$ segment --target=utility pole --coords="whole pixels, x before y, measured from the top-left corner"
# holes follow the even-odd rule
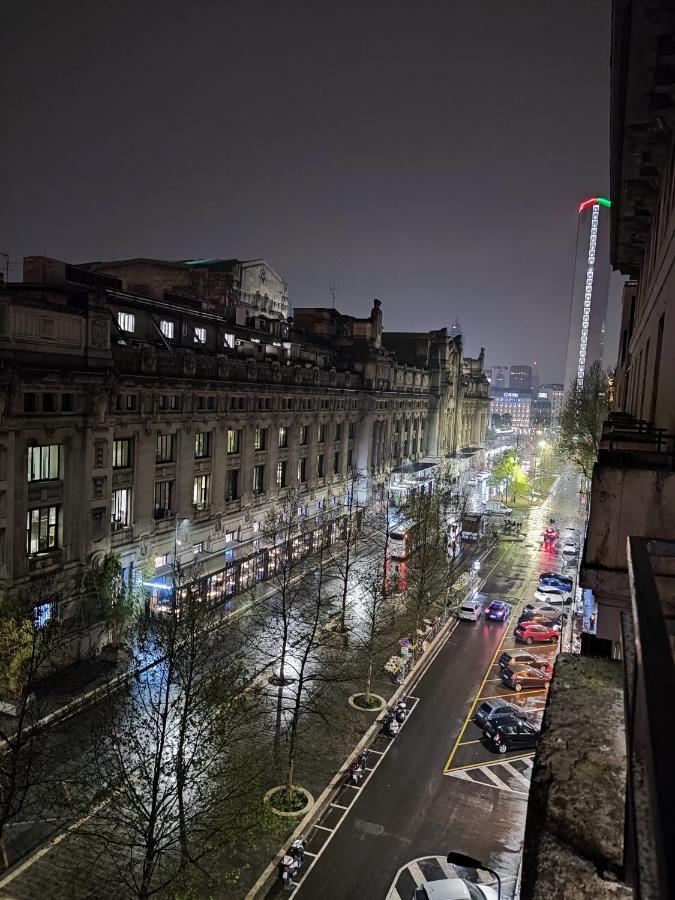
[[[338,295],[339,288],[340,284],[340,280],[338,276],[336,283],[329,286],[329,293],[331,297],[332,303],[332,308],[335,309],[335,302]]]

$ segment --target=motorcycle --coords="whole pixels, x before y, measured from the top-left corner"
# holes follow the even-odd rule
[[[304,850],[306,842],[303,835],[296,839],[283,857],[279,864],[279,877],[283,888],[291,887],[293,882],[294,877],[302,864],[304,857]]]
[[[395,714],[392,712],[388,712],[382,721],[382,727],[380,733],[384,736],[392,739],[396,737],[400,729],[400,725],[396,718]]]
[[[406,720],[408,713],[407,705],[404,699],[401,699],[397,704],[394,710],[394,714],[397,722],[401,724]]]

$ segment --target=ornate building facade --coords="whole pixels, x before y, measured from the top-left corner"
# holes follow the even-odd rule
[[[366,474],[370,492],[383,495],[389,471],[400,461],[451,455],[465,445],[480,446],[485,440],[488,399],[482,361],[463,358],[460,338],[449,339],[445,330],[416,336],[420,351],[412,360],[382,333],[382,309],[376,300],[369,318],[361,319],[322,309],[297,310],[294,319],[267,315],[228,302],[225,288],[219,300],[213,281],[165,287],[153,263],[154,284],[135,293],[119,273],[129,274],[129,264],[73,266],[46,258],[26,258],[24,282],[3,287],[0,300],[0,592],[24,598],[44,615],[72,615],[83,590],[83,576],[92,559],[112,550],[119,554],[126,577],[150,569],[150,604],[160,608],[174,563],[198,560],[213,603],[268,577],[275,552],[260,540],[266,516],[275,505],[295,496],[304,526],[297,540],[310,548],[317,532],[327,541],[341,520],[345,491],[356,471]]]

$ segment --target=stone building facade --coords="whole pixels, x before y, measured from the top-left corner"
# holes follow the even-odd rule
[[[436,331],[425,337],[437,354],[435,363],[402,359],[382,343],[382,310],[377,300],[369,317],[361,320],[328,310],[298,310],[294,320],[260,316],[240,324],[236,305],[214,303],[209,286],[202,301],[154,286],[135,294],[109,270],[73,266],[42,258],[26,258],[24,283],[4,286],[0,302],[0,592],[20,595],[48,615],[56,608],[65,617],[74,611],[88,562],[112,549],[119,555],[127,577],[150,570],[151,604],[160,608],[174,562],[198,561],[214,602],[268,577],[272,549],[262,546],[260,531],[271,508],[297,492],[299,514],[307,523],[297,540],[311,543],[317,530],[327,540],[341,518],[346,487],[356,472],[365,473],[369,492],[383,496],[388,473],[399,461],[453,453],[465,441],[477,446],[484,442],[488,400],[481,360],[463,359],[461,344]]]

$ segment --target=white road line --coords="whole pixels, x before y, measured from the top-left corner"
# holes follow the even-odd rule
[[[368,748],[368,753],[371,754],[371,753],[379,755],[383,755],[385,751],[381,751],[374,749]]]
[[[465,771],[461,770],[451,770],[443,774],[450,775],[465,780],[476,783],[474,779]]]
[[[449,878],[455,878],[457,874],[454,869],[450,865],[444,857],[437,857],[437,861],[440,866],[445,874]]]
[[[331,807],[339,808],[340,809],[347,810],[351,807],[339,804],[332,802],[330,804]]]
[[[479,771],[484,774],[497,786],[501,787],[508,786],[506,783],[490,770],[488,766],[482,766],[484,767],[479,767]]]
[[[403,899],[397,890],[395,886],[392,886],[386,896],[386,900],[403,900]]]
[[[530,781],[512,765],[506,761],[500,764],[510,773],[522,784],[529,788],[530,784]]]
[[[314,857],[317,855],[315,853],[305,850],[304,853],[305,856],[309,856]]]
[[[419,866],[416,862],[412,862],[407,865],[408,871],[415,881],[416,886],[418,886],[426,880],[424,874]]]
[[[316,829],[324,830],[328,832],[333,832],[334,830],[335,829],[331,828],[318,824],[315,824],[313,827]]]

